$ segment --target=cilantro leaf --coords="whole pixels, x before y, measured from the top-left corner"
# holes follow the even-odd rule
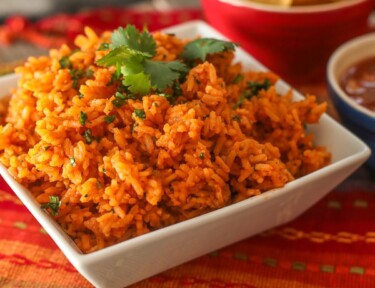
[[[201,38],[190,42],[185,46],[184,50],[181,55],[181,57],[187,60],[194,60],[199,59],[205,61],[208,54],[211,54],[231,50],[235,50],[235,47],[239,45],[232,42],[221,40],[210,38]]]
[[[58,211],[61,205],[61,202],[58,196],[49,196],[49,202],[41,205],[41,208],[44,209],[48,209],[50,210],[52,215],[55,216],[59,215],[58,214]]]
[[[125,64],[130,57],[139,55],[140,56],[149,58],[151,55],[145,52],[138,51],[130,48],[130,47],[123,45],[110,50],[110,52],[101,58],[97,60],[97,64],[99,65],[109,67],[107,66],[112,66]]]
[[[129,91],[135,94],[145,95],[149,93],[151,89],[151,85],[150,76],[145,74],[144,72],[141,72],[136,74],[132,74],[124,76],[124,79],[122,83],[126,86],[127,86]]]
[[[188,72],[186,65],[178,61],[166,62],[146,60],[144,62],[144,70],[146,74],[150,75],[150,78],[152,87],[156,87],[160,90],[163,90],[169,86],[172,85],[175,80],[179,79],[181,74]]]
[[[151,34],[145,29],[141,32],[133,25],[127,25],[125,29],[121,27],[116,30],[112,34],[111,38],[112,44],[112,48],[116,48],[122,46],[126,46],[134,50],[148,54],[150,58],[156,55],[156,44]]]

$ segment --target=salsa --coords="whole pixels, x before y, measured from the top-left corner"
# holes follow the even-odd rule
[[[359,104],[374,112],[375,112],[375,56],[358,62],[345,70],[340,79],[340,84],[346,93]]]

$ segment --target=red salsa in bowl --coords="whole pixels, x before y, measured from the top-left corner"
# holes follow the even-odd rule
[[[374,112],[375,112],[375,57],[370,57],[372,58],[367,58],[356,63],[344,71],[340,78],[340,85],[349,97],[355,100],[359,104],[364,107]]]

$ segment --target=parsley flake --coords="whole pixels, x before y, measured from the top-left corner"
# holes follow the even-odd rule
[[[142,109],[135,109],[134,112],[135,116],[137,116],[139,118],[144,120],[146,118],[146,114],[144,110]]]
[[[69,56],[63,56],[59,61],[60,66],[62,69],[66,69],[71,68],[72,65],[69,59]]]
[[[106,115],[104,119],[107,124],[109,124],[113,122],[115,122],[113,121],[117,118],[116,117],[115,115]]]
[[[248,99],[253,96],[257,95],[261,90],[267,90],[269,89],[271,85],[271,81],[268,79],[266,79],[262,82],[247,82],[247,89],[248,87],[250,91],[249,92],[246,96]]]
[[[87,114],[81,111],[80,112],[80,122],[82,126],[85,126],[87,119]]]
[[[269,89],[271,85],[271,81],[268,79],[266,79],[262,82],[254,82],[256,81],[251,82],[247,82],[247,85],[246,90],[244,90],[236,104],[233,107],[233,109],[240,107],[245,99],[249,99],[254,96],[258,95],[261,90],[267,90]]]
[[[78,89],[79,79],[84,75],[85,71],[81,70],[74,69],[70,69],[69,71],[72,81],[73,79],[72,87],[76,89]]]
[[[41,205],[41,209],[46,209],[50,210],[50,211],[53,216],[57,216],[58,215],[58,211],[61,205],[61,202],[58,196],[49,196],[49,202]]]
[[[119,92],[116,92],[115,94],[115,98],[112,102],[112,103],[116,108],[120,108],[123,104],[124,105],[126,99],[125,95]]]

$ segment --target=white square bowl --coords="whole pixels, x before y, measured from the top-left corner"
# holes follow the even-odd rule
[[[370,154],[369,147],[325,113],[318,124],[309,126],[308,129],[315,134],[317,144],[326,146],[333,154],[332,164],[308,175],[290,182],[283,188],[271,190],[265,193],[192,219],[140,236],[89,254],[82,254],[70,238],[49,215],[42,210],[29,191],[11,177],[4,166],[0,165],[0,173],[16,194],[49,234],[76,269],[96,287],[123,287],[134,283],[204,254],[294,219],[311,206],[363,164]],[[202,21],[193,21],[164,30],[169,33],[174,33],[183,38],[192,38],[198,35],[203,37],[226,38]],[[245,69],[263,71],[268,70],[253,58],[239,48],[236,53],[236,60],[241,61]],[[0,78],[0,98],[10,93],[9,89],[16,86],[17,78],[14,74]],[[279,93],[284,93],[291,89],[284,81],[279,81],[276,86]],[[298,92],[293,92],[296,100],[303,98]]]

